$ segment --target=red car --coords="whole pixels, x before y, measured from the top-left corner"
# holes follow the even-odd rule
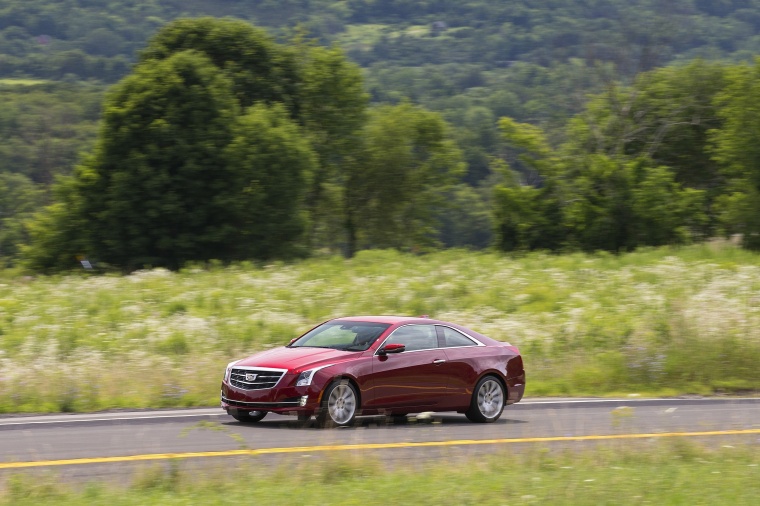
[[[305,423],[314,414],[320,426],[350,426],[357,415],[382,415],[397,416],[426,411],[458,411],[474,422],[494,422],[499,418],[505,406],[520,401],[524,393],[525,379],[522,357],[515,346],[494,340],[459,325],[424,317],[361,316],[334,319],[318,325],[286,346],[258,353],[227,365],[221,388],[221,407],[240,422],[259,422],[270,412],[296,415]]]

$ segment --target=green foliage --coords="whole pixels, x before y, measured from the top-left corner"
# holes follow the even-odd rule
[[[360,142],[358,138],[365,120],[366,96],[359,67],[347,61],[342,51],[337,48],[328,49],[306,42],[300,36],[290,46],[277,44],[264,32],[242,21],[202,18],[179,20],[164,27],[151,41],[147,49],[140,54],[143,62],[167,57],[177,51],[192,49],[201,52],[210,58],[220,71],[231,79],[240,106],[244,108],[256,103],[282,104],[293,119],[304,127],[304,134],[310,141],[317,156],[317,163],[310,169],[312,176],[306,202],[312,224],[309,239],[313,241],[321,228],[330,220],[335,201],[330,195],[330,185],[341,185],[350,159],[355,159]],[[268,241],[271,246],[277,235],[271,235]],[[313,164],[312,160],[304,160],[301,165]],[[270,246],[268,256],[276,250]],[[291,153],[293,157],[304,150]],[[300,197],[292,202],[300,202]],[[286,236],[291,232],[283,231]]]
[[[0,262],[8,266],[17,254],[19,245],[26,239],[23,224],[24,220],[29,218],[42,201],[42,191],[27,178],[23,175],[10,173],[0,173]]]
[[[498,208],[502,249],[532,248],[531,242],[520,237],[519,229],[544,231],[536,223],[550,212],[547,222],[564,221],[564,230],[551,232],[559,239],[552,249],[561,245],[589,250],[622,251],[642,246],[686,242],[706,236],[715,231],[714,202],[724,190],[724,178],[717,163],[711,160],[708,132],[723,125],[714,99],[724,87],[726,68],[698,61],[684,67],[667,68],[641,75],[631,88],[611,87],[607,92],[592,99],[584,112],[571,119],[566,128],[565,141],[556,151],[550,147],[539,129],[507,118],[501,120],[500,127],[517,154],[517,169],[532,176],[535,190],[501,190]],[[562,212],[537,209],[538,204],[551,190],[556,194],[555,204]]]
[[[43,269],[62,267],[75,249],[104,265],[113,265],[127,270],[158,265],[176,269],[192,261],[281,258],[293,255],[314,239],[319,228],[333,234],[342,227],[346,230],[349,256],[359,247],[426,248],[437,244],[437,221],[445,202],[443,193],[465,172],[461,156],[441,116],[407,104],[377,109],[368,117],[359,68],[347,62],[340,49],[327,49],[296,39],[292,46],[277,45],[262,32],[243,22],[205,18],[180,20],[162,29],[143,53],[135,71],[107,94],[102,130],[93,154],[76,170],[66,206],[50,207],[31,228],[34,242],[27,250],[27,265]],[[44,236],[58,221],[60,230],[81,230],[58,249]],[[309,219],[314,226],[304,241],[303,231]],[[60,241],[69,235],[52,234]]]
[[[372,109],[364,134],[365,147],[359,162],[346,183],[346,208],[356,228],[357,241],[361,247],[386,248],[392,247],[420,251],[437,244],[435,209],[445,205],[445,193],[465,171],[461,153],[449,136],[446,124],[438,114],[406,103]]]
[[[96,82],[114,82],[129,72],[133,60],[141,67],[161,63],[184,51],[196,51],[229,83],[238,114],[257,104],[281,107],[311,145],[306,192],[298,195],[292,230],[307,227],[298,246],[290,241],[282,250],[354,250],[375,246],[425,249],[437,244],[482,247],[494,231],[501,249],[619,249],[712,237],[718,232],[742,232],[746,245],[752,244],[758,206],[744,176],[728,152],[739,153],[741,121],[734,117],[730,133],[721,130],[735,114],[727,109],[750,110],[746,105],[733,105],[743,92],[738,70],[726,62],[748,59],[758,49],[754,34],[760,23],[760,4],[755,0],[736,2],[676,2],[665,7],[649,0],[588,5],[563,2],[540,6],[524,0],[502,4],[480,0],[415,2],[398,1],[340,2],[327,0],[170,2],[113,0],[106,12],[88,0],[57,2],[9,0],[0,12],[0,93],[8,106],[0,113],[0,167],[49,186],[57,174],[70,174],[80,153],[94,144],[101,89]],[[367,185],[381,170],[366,129],[368,101],[387,104],[414,103],[440,114],[466,166],[464,180],[470,187],[446,194],[447,207],[435,200],[458,180],[432,184],[428,206],[403,195],[405,211],[382,220],[383,211]],[[501,183],[493,198],[479,189],[499,181],[491,168],[505,157],[523,183],[537,189],[537,193]],[[142,243],[135,230],[144,230],[146,223],[136,223],[126,237],[94,240],[114,243],[102,258],[121,263],[113,254],[118,242]],[[393,236],[407,217],[417,236],[403,241]],[[58,210],[76,209],[105,218],[99,207],[69,202]],[[242,225],[230,219],[210,242],[220,241]],[[78,237],[81,246],[61,249],[97,252],[86,237]],[[242,244],[218,256],[225,259],[242,257]],[[144,251],[136,262],[153,265],[156,252]],[[494,222],[483,215],[491,201],[498,202]],[[229,197],[230,210],[240,208],[243,197]],[[29,225],[38,241],[44,227]],[[46,84],[38,78],[61,80],[68,84]],[[203,256],[179,251],[181,259]],[[83,231],[82,223],[60,228]]]
[[[258,102],[284,104],[295,118],[299,109],[296,95],[298,82],[295,65],[291,54],[282,50],[267,33],[243,21],[238,20],[204,17],[195,19],[179,19],[162,27],[140,54],[139,62],[143,65],[169,58],[180,52],[190,50],[203,54],[232,82],[234,94],[242,108]]]
[[[78,185],[75,177],[62,177],[54,187],[55,201],[36,212],[24,225],[30,240],[20,246],[20,257],[23,265],[32,271],[46,273],[74,268],[78,259],[85,259],[91,247],[88,241],[91,226],[83,213],[83,201],[78,191]]]
[[[310,245],[328,245],[334,247],[344,243],[343,232],[350,234],[350,220],[345,217],[343,189],[353,170],[362,145],[362,131],[367,119],[366,112],[368,101],[360,68],[347,60],[340,48],[324,48],[297,38],[290,49],[295,53],[300,68],[299,103],[299,118],[318,158],[307,196],[306,204],[311,220],[308,240]]]
[[[646,162],[641,161],[628,166],[630,170],[634,170],[639,179],[634,184],[631,194],[633,214],[635,218],[635,229],[636,245],[658,246],[670,244],[681,244],[690,242],[694,237],[694,231],[700,229],[706,220],[704,213],[704,191],[691,188],[684,188],[675,181],[675,174],[665,166],[649,167]]]
[[[724,128],[714,132],[715,146],[715,157],[724,169],[725,175],[730,178],[729,190],[721,202],[726,231],[743,234],[743,245],[753,249],[760,249],[760,167],[760,147],[757,142],[757,135],[760,130],[760,120],[758,116],[758,100],[760,96],[760,59],[756,59],[754,65],[736,66],[729,72],[728,85],[719,97],[721,106],[720,114],[725,123]]]
[[[492,231],[493,227],[492,206],[492,192],[489,186],[474,188],[466,184],[461,183],[450,189],[444,196],[449,205],[441,208],[438,212],[438,217],[441,243],[445,247],[466,247],[476,249],[484,249],[491,245],[493,241]]]
[[[162,61],[151,61],[137,67],[135,72],[112,90],[107,97],[101,135],[93,155],[76,170],[77,191],[82,200],[82,218],[88,223],[84,232],[89,255],[101,261],[129,269],[146,265],[166,265],[176,268],[188,261],[214,258],[233,259],[240,253],[229,247],[238,233],[226,201],[241,189],[227,167],[224,151],[232,139],[237,107],[229,80],[218,73],[206,57],[193,51],[184,51]]]
[[[708,132],[714,129],[720,129],[723,123],[715,98],[726,85],[727,66],[697,60],[685,66],[668,67],[640,75],[632,87],[624,88],[615,86],[590,100],[585,111],[571,119],[568,125],[564,149],[574,156],[582,157],[588,153],[629,160],[646,157],[651,165],[668,167],[676,181],[685,187],[705,191],[705,198],[700,213],[706,215],[708,220],[696,219],[692,225],[699,225],[699,233],[708,236],[715,232],[716,220],[713,203],[725,190],[725,177],[712,156]]]
[[[234,223],[239,223],[236,241],[240,257],[266,259],[292,256],[305,230],[305,217],[303,213],[303,201],[306,189],[317,165],[317,158],[300,128],[288,118],[286,111],[280,105],[269,108],[263,104],[252,107],[238,122],[233,139],[226,152],[229,169],[236,175],[242,194],[233,193],[231,206],[239,215]],[[239,202],[234,201],[235,194],[239,196]]]
[[[90,146],[95,133],[102,97],[102,90],[94,86],[47,83],[43,81],[25,83],[17,80],[7,80],[0,84],[0,99],[4,103],[0,113],[0,167],[3,171],[22,174],[38,183],[50,184],[57,174],[70,174],[80,152]]]
[[[561,200],[561,189],[554,176],[559,168],[559,161],[554,155],[542,131],[535,126],[519,123],[506,116],[499,121],[499,125],[508,144],[518,152],[517,159],[524,173],[522,178],[540,181],[537,187],[516,185],[508,173],[506,167],[501,170],[507,178],[507,182],[496,186],[494,190],[494,217],[496,232],[496,247],[504,251],[523,250],[556,250],[562,247],[565,237],[563,210]]]
[[[497,248],[503,251],[528,250],[556,250],[560,248],[565,235],[563,228],[562,210],[556,197],[553,186],[546,186],[540,189],[527,186],[515,187],[497,186],[494,191],[494,216]]]
[[[704,222],[703,207],[703,191],[685,188],[675,182],[675,176],[668,167],[652,166],[649,160],[620,161],[603,155],[592,155],[578,161],[572,172],[566,175],[568,204],[566,208],[570,240],[585,250],[600,250],[615,251],[630,250],[642,246],[655,246],[688,242],[692,240],[693,232]]]

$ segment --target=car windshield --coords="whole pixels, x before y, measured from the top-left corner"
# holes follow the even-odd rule
[[[310,347],[329,348],[347,351],[366,351],[372,344],[390,325],[382,323],[342,321],[343,322],[327,322],[313,329],[289,345],[289,347]]]

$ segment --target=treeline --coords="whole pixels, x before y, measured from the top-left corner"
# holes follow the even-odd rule
[[[352,255],[362,248],[392,248],[420,252],[444,245],[447,233],[471,245],[491,242],[477,234],[494,229],[496,247],[505,251],[548,250],[627,251],[641,246],[687,243],[722,234],[741,233],[746,247],[760,249],[760,149],[757,144],[760,126],[753,107],[760,97],[760,63],[733,65],[699,62],[642,73],[631,86],[613,85],[589,101],[583,111],[568,121],[556,142],[538,127],[504,117],[498,122],[505,158],[491,158],[488,184],[465,185],[466,164],[453,132],[440,115],[408,102],[370,107],[359,68],[335,48],[326,48],[299,38],[285,45],[243,21],[197,18],[170,22],[150,41],[134,71],[106,94],[103,118],[94,147],[72,174],[55,184],[55,201],[32,218],[28,215],[40,196],[20,179],[7,179],[16,210],[5,228],[20,242],[20,255],[27,267],[40,271],[71,268],[77,258],[126,270],[160,265],[175,269],[193,261],[291,258],[324,249]]]
[[[306,2],[115,2],[107,23],[99,2],[69,0],[55,3],[30,1],[0,7],[4,32],[30,35],[45,26],[51,36],[16,39],[35,46],[16,45],[19,61],[59,56],[69,50],[84,51],[87,58],[122,59],[128,72],[103,98],[104,87],[86,74],[66,73],[60,82],[34,81],[34,72],[12,71],[13,80],[0,80],[0,258],[7,266],[22,263],[38,271],[70,267],[78,257],[129,270],[144,265],[180,266],[188,261],[283,258],[323,251],[351,253],[364,248],[396,248],[419,252],[439,247],[497,247],[503,250],[627,250],[642,246],[696,241],[722,234],[741,233],[747,246],[756,247],[758,208],[751,141],[758,135],[751,116],[755,64],[691,60],[691,55],[745,57],[753,52],[749,26],[760,8],[755,1],[670,3],[666,8],[653,2],[556,2],[538,9],[525,2]],[[86,53],[75,27],[123,28],[124,52]],[[180,7],[190,13],[211,9],[218,15],[246,16],[255,11],[268,32],[241,21],[187,18],[163,25]],[[496,60],[489,47],[500,39],[506,47],[521,47],[518,60]],[[557,45],[547,44],[553,31],[571,25],[576,34]],[[673,59],[685,61],[664,68],[638,72]],[[321,43],[340,38],[345,52]],[[512,44],[516,33],[526,35],[522,46]],[[664,19],[674,26],[650,30]],[[586,51],[607,43],[610,51]],[[443,59],[425,51],[434,46]]]
[[[697,61],[686,66],[669,67],[642,74],[631,87],[614,86],[589,101],[584,111],[567,122],[562,143],[550,144],[541,129],[504,117],[499,124],[515,153],[520,177],[516,182],[508,177],[495,190],[498,237],[497,244],[503,250],[545,249],[554,251],[571,249],[624,251],[647,245],[654,246],[703,240],[715,235],[740,234],[746,247],[760,250],[760,126],[755,105],[760,97],[760,58],[752,65],[726,65]]]
[[[27,224],[29,239],[22,252],[28,267],[42,271],[70,268],[77,258],[129,270],[149,265],[176,268],[194,261],[286,258],[304,254],[316,247],[342,248],[349,257],[360,247],[381,247],[424,250],[436,244],[436,221],[446,202],[446,195],[465,171],[461,155],[440,116],[408,103],[369,109],[359,68],[346,59],[341,51],[297,40],[287,45],[275,43],[267,34],[242,21],[201,18],[171,22],[152,39],[132,73],[111,89],[105,98],[103,118],[94,148],[73,173],[56,184],[56,200]]]

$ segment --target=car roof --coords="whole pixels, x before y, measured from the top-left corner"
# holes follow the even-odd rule
[[[448,326],[458,329],[468,334],[486,344],[492,344],[498,342],[490,338],[463,326],[445,321],[433,319],[425,316],[412,317],[408,316],[378,315],[374,316],[349,316],[337,318],[330,320],[337,322],[346,321],[376,323],[380,323],[392,325],[415,324],[436,324]]]

